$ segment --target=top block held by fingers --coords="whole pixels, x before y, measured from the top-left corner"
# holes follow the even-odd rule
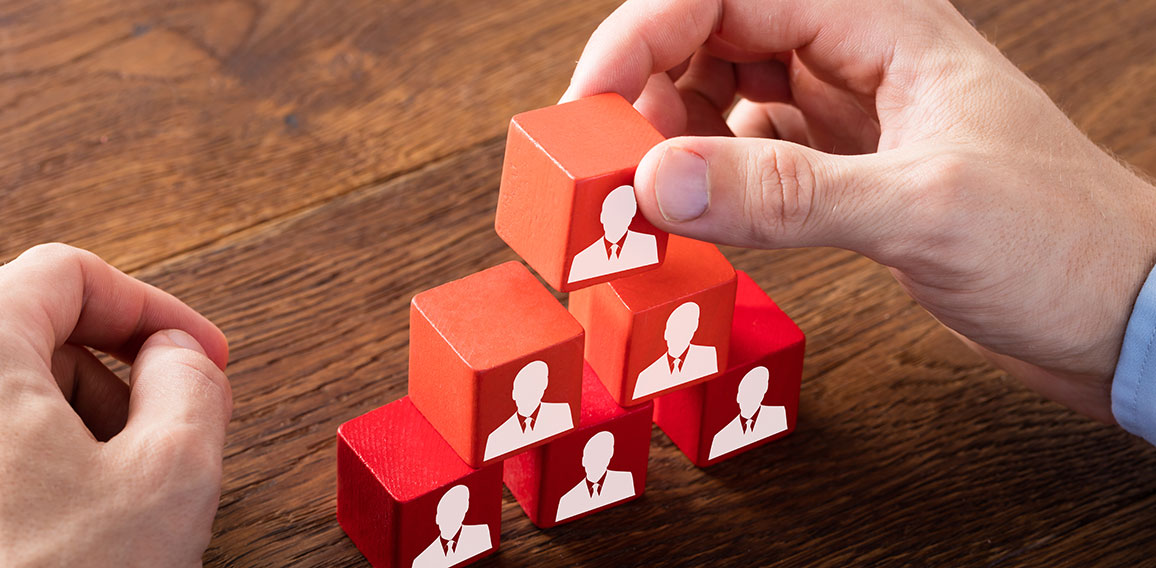
[[[585,331],[544,286],[519,262],[509,262],[417,294],[411,304],[409,396],[418,409],[470,467],[481,467],[548,441],[575,428],[580,407]]]
[[[665,138],[621,96],[610,93],[518,114],[510,122],[495,228],[500,237],[555,289],[566,292],[657,268],[665,255],[667,234],[655,228],[639,213],[633,187],[634,170],[647,151]]]

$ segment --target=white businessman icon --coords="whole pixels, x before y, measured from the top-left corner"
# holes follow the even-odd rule
[[[633,474],[628,471],[610,471],[608,467],[613,456],[615,439],[610,431],[602,431],[591,437],[583,448],[582,465],[585,471],[583,479],[560,499],[556,516],[558,522],[568,518],[635,496]]]
[[[610,192],[603,202],[600,217],[604,232],[603,236],[576,255],[572,263],[568,279],[571,283],[658,263],[657,239],[654,235],[628,230],[637,212],[637,206],[632,185],[622,185]]]
[[[487,438],[483,459],[488,460],[544,439],[572,428],[573,420],[569,403],[555,403],[541,402],[548,385],[549,367],[545,362],[540,360],[529,363],[520,370],[513,381],[512,397],[516,405],[515,413],[494,430]]]
[[[492,545],[489,527],[485,524],[475,525],[463,525],[469,506],[470,494],[467,486],[457,485],[448,490],[439,501],[435,518],[439,529],[439,536],[420,554],[416,557],[412,565],[413,568],[448,568],[469,559],[490,549]]]
[[[762,403],[769,386],[769,370],[761,366],[750,370],[739,383],[737,393],[737,401],[739,405],[739,415],[725,426],[713,437],[708,460],[731,452],[784,431],[787,429],[785,406],[766,406]]]
[[[687,302],[677,307],[668,318],[665,329],[664,338],[667,344],[667,351],[639,374],[633,394],[635,399],[718,372],[716,347],[690,344],[699,326],[700,308],[695,302]]]

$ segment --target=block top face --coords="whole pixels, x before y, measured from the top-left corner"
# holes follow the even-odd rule
[[[768,354],[805,341],[804,332],[771,299],[750,276],[743,272],[737,271],[737,287],[728,366],[732,368],[756,362]]]
[[[464,462],[413,405],[407,396],[394,402],[346,422],[338,428],[338,433],[390,494],[400,502],[407,502],[462,478],[475,471]]]
[[[624,304],[632,311],[636,313],[664,305],[670,302],[726,283],[735,279],[735,271],[723,254],[712,244],[670,234],[665,260],[661,266],[651,271],[610,282],[611,287]],[[656,294],[655,290],[661,290],[662,294]]]
[[[491,369],[538,350],[584,335],[584,329],[538,280],[519,262],[511,261],[418,294],[412,299],[412,308],[421,314],[471,368],[478,370]]]
[[[607,93],[522,113],[513,117],[512,125],[522,131],[573,179],[585,179],[623,170],[633,170],[649,149],[664,140],[663,136],[621,96],[615,93]]]

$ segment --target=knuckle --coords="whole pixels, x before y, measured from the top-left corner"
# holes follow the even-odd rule
[[[134,449],[134,455],[139,464],[138,470],[159,489],[170,482],[173,475],[194,486],[212,482],[220,477],[222,465],[221,448],[217,447],[197,429],[187,426],[177,425],[155,428],[141,436],[139,443]]]
[[[175,462],[179,471],[198,477],[211,479],[219,477],[222,464],[221,448],[207,439],[198,431],[188,428],[177,428],[170,432],[171,443],[176,444],[178,449],[174,452]]]
[[[951,152],[939,152],[921,159],[916,169],[918,182],[908,189],[914,191],[920,202],[920,207],[914,210],[919,212],[924,221],[936,227],[944,227],[967,205],[969,191],[968,186],[968,161],[958,154]]]
[[[753,169],[749,174],[755,183],[747,185],[756,191],[748,192],[749,198],[759,200],[755,203],[748,203],[745,210],[761,218],[751,220],[750,227],[771,227],[777,232],[796,232],[805,228],[811,217],[815,202],[815,172],[813,166],[805,157],[778,144],[767,144],[759,148],[748,162]],[[760,235],[765,238],[773,235]]]
[[[960,246],[965,246],[964,239],[973,229],[969,220],[975,218],[974,209],[984,205],[979,202],[973,182],[976,161],[956,151],[937,151],[921,157],[913,168],[915,175],[912,182],[900,189],[906,193],[909,228],[916,242],[925,253],[940,256]]]
[[[0,380],[0,397],[3,401],[0,405],[0,423],[16,425],[25,432],[44,432],[53,431],[60,416],[56,410],[58,406],[51,403],[60,396],[59,388],[49,379],[24,371],[19,371],[12,373],[5,373],[5,380]]]
[[[86,267],[98,263],[103,263],[99,256],[89,251],[58,242],[34,245],[23,253],[12,263],[12,267],[23,266],[17,271],[32,271],[55,281],[68,281],[81,277]]]
[[[206,356],[186,349],[174,351],[171,361],[179,371],[181,379],[190,383],[201,398],[215,399],[227,413],[231,413],[232,403],[232,394],[231,385],[224,373]]]
[[[52,265],[73,265],[95,257],[94,253],[59,242],[52,242],[36,245],[30,248],[22,255],[30,259]]]
[[[921,172],[931,187],[941,192],[957,191],[965,185],[968,178],[968,170],[972,161],[968,159],[959,152],[951,151],[940,151],[928,156],[922,160]]]

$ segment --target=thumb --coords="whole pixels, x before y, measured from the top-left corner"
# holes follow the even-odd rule
[[[903,180],[911,178],[901,151],[853,156],[837,156],[781,140],[720,137],[685,137],[671,139],[650,149],[636,170],[636,193],[640,210],[657,228],[704,241],[756,248],[784,248],[810,246],[833,246],[853,250],[879,260],[904,225],[898,217],[906,215],[899,205]]]
[[[143,431],[150,432],[159,427],[167,429],[186,427],[194,437],[220,452],[224,443],[225,433],[232,411],[232,395],[230,383],[222,370],[208,357],[200,344],[189,334],[179,330],[171,329],[156,332],[146,340],[134,361],[131,372],[129,409],[125,432]]]

